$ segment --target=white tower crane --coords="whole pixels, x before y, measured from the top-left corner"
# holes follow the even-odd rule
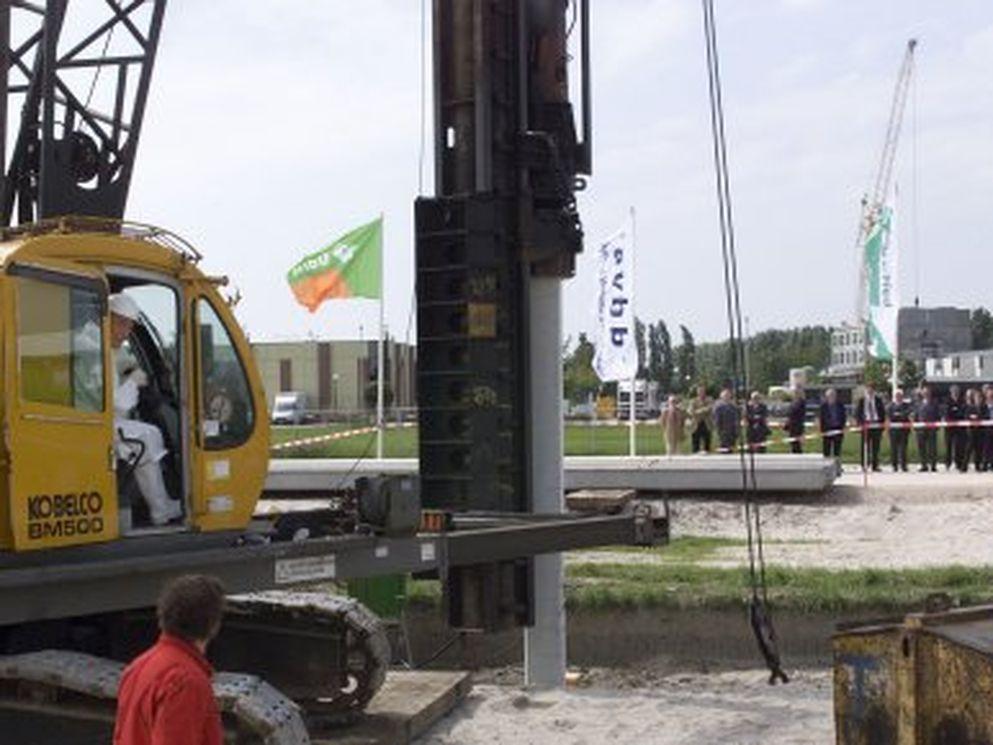
[[[871,189],[863,198],[856,247],[859,275],[857,306],[858,319],[864,330],[867,310],[867,279],[862,250],[867,238],[871,233],[881,213],[891,189],[895,159],[904,113],[913,72],[915,51],[918,41],[910,38],[901,64],[891,105],[884,143],[877,173]]]

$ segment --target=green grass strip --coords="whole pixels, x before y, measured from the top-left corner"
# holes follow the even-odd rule
[[[629,438],[627,425],[593,426],[566,424],[564,430],[564,452],[570,456],[616,456],[628,454]],[[357,458],[370,453],[370,444],[375,434],[362,434],[331,442],[308,445],[278,451],[276,458]],[[351,423],[302,427],[273,427],[271,438],[273,444],[340,431],[370,426],[368,421]],[[400,429],[388,429],[384,437],[384,452],[387,457],[418,457],[418,435],[416,427]],[[639,455],[661,455],[664,451],[660,427],[655,423],[642,422],[636,427],[637,451]],[[842,459],[845,463],[852,464],[859,462],[860,436],[849,433],[844,437]],[[880,461],[887,468],[889,461],[889,437],[883,436]],[[805,444],[806,453],[821,453],[821,444],[818,439]],[[917,461],[916,438],[911,438],[908,456],[912,464]],[[770,449],[770,453],[787,453],[788,445],[778,445]],[[682,448],[683,453],[689,453],[689,439],[688,434]],[[783,434],[777,428],[775,436],[780,438]],[[944,453],[943,442],[939,444],[940,453]],[[808,428],[808,434],[814,434],[816,430]]]
[[[897,613],[920,609],[925,598],[932,593],[945,592],[961,605],[974,605],[993,601],[993,567],[954,566],[901,570],[869,569],[837,570],[772,566],[767,568],[770,603],[775,610],[837,614],[864,611]],[[566,571],[566,605],[573,610],[651,609],[669,610],[696,609],[724,610],[744,607],[750,595],[748,571],[745,567],[719,568],[682,563],[648,564],[579,563],[568,565]],[[440,601],[440,584],[430,581],[412,581],[408,587],[411,603],[435,605]]]

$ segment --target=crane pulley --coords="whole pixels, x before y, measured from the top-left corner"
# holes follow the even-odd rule
[[[131,0],[127,3],[107,2],[101,14],[84,24],[66,21],[70,0],[50,0],[44,6],[24,0],[0,2],[0,167],[4,168],[0,182],[0,224],[7,226],[68,214],[122,219],[165,8],[166,0]],[[16,129],[12,152],[6,157],[7,134]],[[19,113],[19,126],[11,124]],[[20,102],[19,112],[11,105]]]

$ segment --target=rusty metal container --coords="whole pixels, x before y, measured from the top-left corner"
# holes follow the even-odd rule
[[[993,604],[936,613],[913,613],[901,620],[872,622],[843,628],[833,637],[834,661],[834,708],[837,745],[993,745]]]

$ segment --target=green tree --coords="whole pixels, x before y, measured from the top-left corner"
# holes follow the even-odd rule
[[[902,359],[899,368],[899,383],[904,391],[910,391],[919,387],[923,379],[922,373],[919,367],[913,360],[907,359]]]
[[[641,378],[645,378],[648,374],[647,368],[646,333],[646,326],[640,318],[635,317],[635,337],[637,352],[638,363],[636,377]]]
[[[888,391],[890,387],[892,366],[890,362],[880,360],[873,358],[869,358],[865,365],[863,375],[863,382],[866,384],[872,384],[877,391]]]
[[[976,350],[993,348],[993,315],[985,307],[980,307],[973,310],[971,314],[970,320],[972,343],[972,349]]]
[[[659,351],[659,364],[656,379],[659,383],[662,393],[671,393],[674,388],[674,372],[675,364],[671,339],[667,326],[663,320],[659,320],[655,326],[655,332],[656,344]]]
[[[593,367],[593,361],[595,353],[594,346],[585,333],[580,333],[576,346],[572,351],[565,354],[563,361],[563,394],[570,401],[576,403],[585,401],[599,389],[600,382]]]
[[[780,385],[786,382],[791,368],[808,366],[820,371],[827,366],[830,358],[831,333],[827,327],[814,326],[781,330],[771,329],[754,334],[748,341],[748,364],[750,376],[749,384],[753,389],[764,390],[773,385]],[[733,378],[730,349],[728,341],[699,344],[696,351],[698,373],[701,379],[713,383],[724,384]]]
[[[680,329],[682,342],[676,351],[676,364],[678,372],[679,389],[688,390],[696,381],[697,375],[696,345],[693,335],[686,326],[681,324]]]
[[[648,351],[647,376],[649,380],[658,381],[661,373],[662,355],[658,333],[658,324],[649,324],[647,327],[647,343]]]

